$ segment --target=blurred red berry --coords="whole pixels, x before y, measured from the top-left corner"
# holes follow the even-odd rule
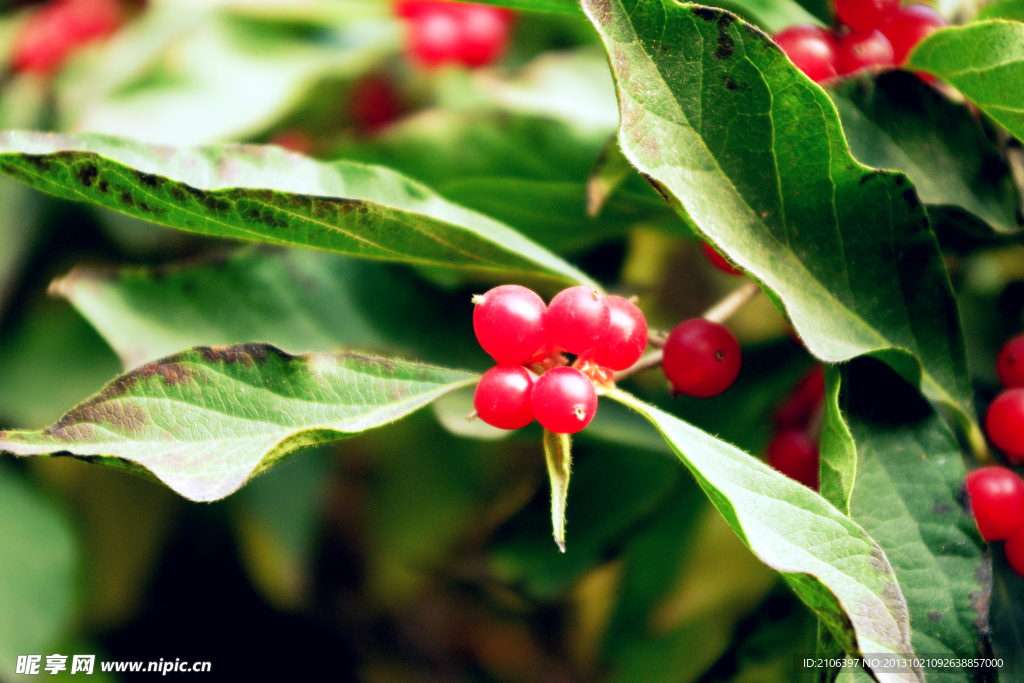
[[[403,0],[395,4],[395,14],[407,20],[409,26],[408,49],[413,59],[425,66],[432,67],[450,63],[456,63],[471,68],[488,65],[498,60],[505,51],[512,21],[514,16],[510,10],[491,6],[457,2],[440,2],[436,0]]]
[[[837,43],[833,35],[824,28],[806,24],[792,26],[776,34],[772,38],[795,65],[813,81],[820,82],[837,76]],[[706,253],[711,257],[706,247]]]
[[[986,432],[993,443],[1005,453],[1012,464],[1024,464],[1024,388],[1013,388],[1005,391],[998,396],[989,407],[985,420]]]
[[[817,492],[819,488],[819,475],[820,459],[818,445],[803,430],[785,430],[778,433],[770,442],[767,453],[767,459],[770,466],[794,480]]]
[[[358,81],[353,87],[350,103],[350,116],[355,129],[361,133],[375,133],[400,117],[401,111],[398,95],[390,80],[380,75],[372,75]]]
[[[997,372],[1001,382],[1007,388],[1024,387],[1024,333],[1009,340],[1001,349],[997,358]]]
[[[856,31],[869,31],[878,28],[900,8],[900,0],[835,0],[834,4],[836,13],[842,22]]]
[[[894,66],[894,57],[893,48],[888,39],[878,29],[869,31],[854,31],[842,37],[838,43],[838,74],[843,75],[852,74],[867,68],[885,68]]]
[[[714,267],[721,271],[731,275],[742,275],[743,271],[737,268],[719,252],[707,242],[702,242],[702,248],[707,259]]]
[[[808,426],[815,412],[822,403],[825,395],[825,387],[823,369],[820,365],[812,369],[800,380],[786,399],[775,411],[773,422],[776,430],[795,429],[802,429]]]
[[[122,22],[122,10],[117,0],[53,0],[44,5],[29,18],[17,38],[13,49],[12,66],[17,71],[45,74],[51,74],[61,66],[70,54],[87,43],[111,35]]]
[[[888,39],[893,49],[895,66],[904,64],[913,48],[928,35],[938,29],[949,25],[948,21],[931,7],[920,4],[909,4],[902,7],[883,24],[879,29]]]

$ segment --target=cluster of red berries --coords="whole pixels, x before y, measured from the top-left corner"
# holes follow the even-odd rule
[[[1019,574],[1024,576],[1024,483],[1012,470],[997,466],[987,466],[971,472],[966,478],[966,486],[973,514],[982,537],[989,542],[1005,540],[1004,551],[1010,566]]]
[[[73,52],[91,41],[109,36],[119,27],[123,19],[121,7],[117,0],[51,0],[32,15],[25,24],[18,36],[13,50],[12,67],[16,71],[47,75],[56,71]]]
[[[641,311],[629,300],[616,296],[604,296],[591,288],[579,286],[564,290],[554,297],[548,307],[533,290],[516,285],[502,285],[474,298],[473,330],[481,346],[499,364],[483,375],[474,395],[474,406],[479,417],[488,424],[503,429],[518,429],[537,419],[544,427],[555,433],[572,434],[586,427],[594,417],[597,407],[597,391],[594,384],[610,385],[612,371],[627,369],[639,359],[647,345],[647,323]],[[564,353],[576,355],[576,360],[571,367]]]
[[[428,67],[435,67],[447,64],[459,64],[471,68],[492,64],[500,58],[506,49],[514,14],[508,9],[491,6],[441,0],[396,0],[395,14],[406,20],[408,27],[407,48],[414,60]]]
[[[988,410],[985,421],[986,431],[990,440],[1005,453],[1009,463],[1016,465],[1024,465],[1024,333],[1008,341],[1002,348],[997,358],[997,372],[1005,390],[993,401]]]
[[[948,21],[929,6],[921,4],[908,4],[901,7],[900,0],[834,0],[835,13],[841,25],[838,29],[831,31],[814,25],[798,25],[790,27],[773,36],[774,40],[796,66],[815,82],[820,82],[854,73],[868,68],[889,68],[903,65],[913,48],[926,36],[939,28],[950,25]]]
[[[768,447],[767,454],[768,464],[782,473],[815,491],[819,490],[820,453],[818,444],[820,415],[823,405],[825,390],[823,367],[816,366],[799,381],[786,400],[775,411],[773,425],[775,433]]]

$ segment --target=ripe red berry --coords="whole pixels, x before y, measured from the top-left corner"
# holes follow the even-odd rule
[[[355,128],[359,133],[370,134],[377,132],[400,117],[401,109],[396,89],[386,77],[379,75],[372,75],[358,81],[353,87],[350,100],[350,118]]]
[[[738,375],[741,363],[741,353],[739,344],[733,334],[724,325],[699,318],[683,321],[672,330],[664,345],[662,367],[674,390],[687,395],[704,398],[714,396],[721,393],[730,387]]]
[[[524,427],[534,420],[534,415],[531,403],[531,395],[536,377],[523,367],[518,365],[500,365],[492,368],[484,374],[477,386],[474,395],[474,406],[478,415],[485,423],[498,428],[510,430]]]
[[[834,0],[836,14],[843,23],[855,30],[866,31],[879,28],[885,21],[899,9],[901,0]]]
[[[997,358],[997,372],[1000,380],[1006,388],[1024,387],[1024,333],[1011,339],[1002,347]]]
[[[792,429],[779,432],[770,442],[767,453],[767,459],[769,465],[790,478],[816,491],[819,489],[819,467],[820,461],[818,445],[804,431]]]
[[[409,27],[408,48],[413,59],[428,67],[434,67],[457,60],[461,29],[458,19],[453,13],[445,11],[423,12],[412,20]]]
[[[545,306],[542,299],[530,289],[516,285],[502,285],[474,298],[473,325],[477,338],[483,349],[500,364],[518,364],[530,359],[547,340],[545,328]]]
[[[804,24],[792,26],[776,34],[772,38],[795,65],[813,81],[820,82],[837,76],[837,44],[833,35],[825,29],[817,26]],[[705,251],[711,259],[711,253],[706,246]]]
[[[648,329],[645,317],[638,307],[628,300],[619,296],[604,297],[610,309],[610,323],[608,331],[598,344],[593,360],[596,365],[613,370],[623,370],[633,365],[642,355],[646,348]]]
[[[743,271],[737,268],[726,258],[707,242],[702,242],[702,248],[706,257],[712,265],[721,271],[731,275],[742,275]]]
[[[851,74],[867,68],[882,68],[891,67],[895,64],[892,46],[887,38],[878,29],[860,32],[852,32],[841,38],[838,43],[838,74],[843,75]]]
[[[971,472],[966,478],[966,486],[975,520],[982,536],[987,541],[994,541],[1006,539],[1024,527],[1024,484],[1018,476],[1009,469],[996,466],[987,466]]]
[[[429,67],[450,63],[458,63],[471,68],[489,64],[499,59],[506,47],[513,14],[509,9],[459,2],[447,2],[435,0],[402,0],[395,4],[395,14],[409,21],[409,52],[415,60]]]
[[[1016,464],[1024,464],[1024,388],[1013,388],[1003,392],[992,402],[986,415],[985,423],[988,436],[995,445],[1006,453],[1011,463]]]
[[[1012,569],[1020,576],[1024,576],[1024,528],[1006,539],[1004,546],[1004,552],[1008,562]]]
[[[12,64],[15,71],[49,74],[59,68],[70,54],[92,40],[108,36],[116,30],[121,22],[121,8],[116,0],[52,0],[32,15],[22,29],[16,40],[12,55]]]
[[[581,371],[569,366],[561,366],[545,372],[535,383],[531,399],[535,416],[544,427],[552,432],[566,434],[573,434],[585,428],[596,414],[598,398],[593,383]]]
[[[487,5],[467,4],[462,14],[462,33],[458,53],[459,60],[466,66],[471,68],[488,65],[497,61],[504,52],[507,45],[511,15],[509,10]]]
[[[583,286],[567,288],[555,296],[549,304],[546,319],[548,335],[552,342],[571,354],[581,354],[593,350],[609,330],[610,322],[610,308],[604,296],[594,289]]]
[[[798,383],[787,398],[775,411],[773,422],[776,430],[797,429],[806,428],[814,414],[824,399],[825,391],[823,368],[819,365],[810,370]]]
[[[948,21],[931,7],[920,4],[907,4],[902,7],[878,28],[887,38],[890,42],[894,53],[894,64],[901,65],[905,62],[911,51],[916,45],[928,35],[938,29],[949,25]]]

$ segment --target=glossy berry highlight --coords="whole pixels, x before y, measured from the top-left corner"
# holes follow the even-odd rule
[[[511,430],[522,428],[531,423],[534,417],[531,401],[531,396],[536,377],[530,372],[520,365],[498,365],[487,371],[483,376],[477,386],[474,395],[474,406],[479,418],[489,425],[502,429]]]
[[[635,304],[620,296],[607,296],[605,299],[610,311],[610,320],[608,332],[601,338],[595,351],[593,360],[596,365],[616,371],[625,370],[634,364],[642,355],[647,345],[648,327],[644,315]]]
[[[875,29],[882,25],[887,19],[897,12],[900,6],[900,0],[834,0],[835,11],[842,23],[857,31],[865,31]]]
[[[820,458],[818,444],[802,430],[791,429],[779,432],[770,442],[767,452],[767,460],[769,465],[788,477],[815,491],[819,491],[819,476]]]
[[[948,21],[941,15],[929,6],[920,4],[906,4],[896,12],[883,24],[879,28],[889,41],[893,49],[895,66],[904,64],[913,48],[931,33],[938,29],[950,25]]]
[[[730,387],[738,376],[741,364],[741,353],[739,344],[735,337],[724,325],[700,318],[683,321],[672,330],[664,345],[662,367],[675,391],[691,396],[704,398],[718,395]]]
[[[1024,387],[1024,333],[1009,340],[1001,349],[998,355],[996,364],[998,376],[1004,387],[1009,388]]]
[[[546,319],[547,330],[550,341],[562,349],[573,354],[583,354],[594,349],[609,330],[611,315],[609,306],[604,296],[590,287],[578,286],[566,289],[555,296],[549,304]]]
[[[837,77],[838,53],[838,45],[833,35],[825,29],[817,26],[803,24],[789,27],[771,37],[795,65],[813,81],[820,82]],[[728,262],[715,251],[705,244],[705,253],[712,259],[711,251],[728,264]]]
[[[567,366],[552,369],[544,373],[535,383],[531,397],[533,411],[539,423],[551,432],[563,434],[574,434],[586,427],[596,414],[598,398],[593,383],[580,370]]]
[[[546,308],[542,299],[530,289],[516,285],[502,285],[474,298],[473,324],[477,339],[484,350],[500,364],[520,364],[531,358],[546,342]]]
[[[974,517],[982,537],[987,541],[1004,540],[1024,528],[1024,482],[1012,471],[1004,467],[990,466],[978,469],[968,475],[966,481],[966,487]]]
[[[986,431],[989,438],[996,446],[1005,452],[1011,463],[1016,464],[1024,464],[1024,388],[1013,388],[1003,392],[993,401],[989,408],[985,418]]]
[[[843,75],[853,74],[866,69],[883,68],[891,67],[895,64],[893,48],[888,39],[878,29],[868,31],[854,31],[840,38],[838,45],[838,74]]]

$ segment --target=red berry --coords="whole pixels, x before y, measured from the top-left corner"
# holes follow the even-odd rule
[[[92,40],[108,36],[116,30],[121,22],[121,8],[116,0],[53,0],[32,15],[21,30],[13,50],[12,65],[18,71],[48,74],[58,69],[71,53]]]
[[[886,37],[880,31],[872,30],[861,32],[852,32],[841,38],[838,44],[838,74],[843,75],[851,74],[867,68],[884,68],[894,66],[893,48]]]
[[[890,41],[894,54],[894,64],[899,65],[904,64],[912,49],[928,35],[938,29],[949,25],[948,21],[932,8],[921,4],[909,4],[902,7],[883,24],[879,29]]]
[[[435,67],[455,60],[458,54],[461,27],[456,16],[446,11],[427,11],[412,20],[409,30],[408,48],[413,58],[427,67]]]
[[[996,466],[987,466],[971,472],[966,479],[966,486],[975,520],[982,536],[987,541],[994,541],[1006,539],[1024,527],[1024,482],[1011,470]]]
[[[397,119],[401,113],[401,108],[395,88],[387,78],[379,75],[372,75],[357,82],[353,87],[350,103],[350,116],[355,129],[361,133],[375,133]]]
[[[583,286],[567,288],[555,296],[549,304],[546,319],[548,335],[552,342],[571,354],[581,354],[593,350],[609,330],[610,322],[610,308],[604,296],[594,289]]]
[[[1005,555],[1010,566],[1019,575],[1024,576],[1024,528],[1006,539],[1004,546]]]
[[[825,391],[823,368],[819,365],[809,371],[798,383],[787,398],[778,408],[775,412],[773,422],[776,430],[797,429],[802,429],[807,427],[812,417],[824,399]]]
[[[730,387],[738,375],[741,363],[741,353],[739,344],[733,334],[723,325],[700,318],[683,321],[672,330],[664,346],[662,366],[665,374],[676,391],[687,395],[704,398],[718,395]]]
[[[462,14],[462,33],[458,53],[460,62],[470,68],[488,65],[498,60],[505,50],[509,34],[510,12],[506,9],[485,5],[467,4]]]
[[[569,366],[561,366],[545,372],[535,383],[531,399],[536,418],[544,427],[552,432],[566,434],[573,434],[585,428],[596,414],[598,398],[593,383],[581,371]]]
[[[1016,464],[1024,464],[1024,388],[1013,388],[1002,392],[990,405],[985,421],[988,436],[994,444],[1006,453],[1011,463]]]
[[[721,271],[731,275],[742,275],[743,271],[737,268],[726,258],[707,242],[702,242],[702,248],[706,257],[712,265]]]
[[[594,361],[598,366],[615,370],[623,370],[633,365],[641,356],[646,348],[648,329],[644,315],[631,301],[619,296],[604,297],[610,309],[610,329],[600,341],[594,355]]]
[[[294,129],[290,129],[279,132],[271,139],[270,143],[289,151],[301,154],[308,155],[313,151],[313,144],[310,138],[304,132]]]
[[[509,9],[459,2],[443,2],[435,0],[403,0],[395,4],[395,14],[409,21],[409,50],[414,59],[427,66],[437,66],[447,63],[459,63],[468,67],[477,67],[492,63],[498,59],[506,48],[511,21],[514,15]]]
[[[536,378],[531,372],[518,365],[500,365],[492,368],[484,374],[477,386],[474,395],[474,406],[478,415],[485,423],[498,428],[510,430],[524,427],[534,420],[534,415],[531,403],[531,395]]]
[[[1001,381],[1006,388],[1024,387],[1024,333],[1009,340],[1001,349],[997,358],[997,372]]]
[[[795,65],[813,81],[820,82],[837,76],[837,44],[833,35],[825,29],[817,26],[804,24],[792,26],[771,37]],[[706,246],[705,250],[711,259],[711,253]]]
[[[520,364],[531,358],[546,343],[545,318],[545,306],[542,299],[530,289],[516,285],[502,285],[474,298],[475,307],[473,315],[474,330],[482,348],[500,364]]]
[[[879,28],[885,21],[899,9],[901,0],[834,0],[836,14],[843,23],[855,30],[866,31]]]
[[[814,440],[801,430],[790,429],[779,432],[770,442],[767,453],[768,464],[788,477],[816,491],[819,489],[819,449]]]

